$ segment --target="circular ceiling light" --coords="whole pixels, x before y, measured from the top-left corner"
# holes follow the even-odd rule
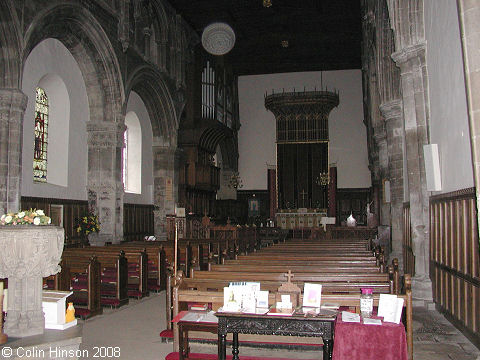
[[[235,34],[232,28],[228,24],[224,23],[212,23],[206,27],[203,31],[202,36],[202,44],[205,50],[211,54],[216,55],[223,55],[229,52],[233,47],[235,43]]]

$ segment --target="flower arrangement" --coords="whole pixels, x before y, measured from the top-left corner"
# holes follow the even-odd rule
[[[89,212],[89,213],[80,218],[77,223],[76,228],[77,233],[82,234],[80,235],[86,236],[91,233],[94,232],[99,232],[100,230],[100,223],[97,215],[93,213]]]
[[[51,224],[51,218],[45,215],[44,210],[31,209],[27,210],[20,211],[16,213],[11,212],[6,214],[3,214],[0,218],[0,225],[30,225],[28,224],[37,225],[46,225]]]

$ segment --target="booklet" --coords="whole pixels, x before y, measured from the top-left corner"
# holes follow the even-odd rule
[[[345,311],[342,311],[342,320],[343,322],[347,322],[360,323],[360,315],[358,314]]]
[[[364,318],[363,319],[363,323],[367,325],[382,325],[382,321],[380,319]]]
[[[392,322],[398,324],[400,323],[401,315],[402,315],[404,299],[402,298],[398,298],[397,295],[385,294],[380,294],[379,304],[378,309],[378,316],[383,317],[384,322]]]

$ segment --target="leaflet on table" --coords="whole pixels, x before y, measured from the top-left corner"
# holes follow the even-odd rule
[[[385,294],[380,294],[379,304],[378,309],[378,316],[381,316],[385,322],[392,322],[398,324],[400,323],[401,315],[402,315],[404,299],[402,298],[398,298],[397,295]]]
[[[342,321],[345,322],[349,322],[360,323],[360,315],[358,314],[345,311],[342,311]]]
[[[218,318],[214,315],[215,313],[214,311],[204,312],[189,311],[186,315],[182,317],[181,321],[198,322],[209,322],[218,323]]]
[[[379,319],[367,318],[363,318],[363,323],[367,325],[382,325],[382,321]]]

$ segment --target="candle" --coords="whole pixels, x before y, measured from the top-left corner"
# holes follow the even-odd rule
[[[2,282],[0,282],[0,296],[2,296],[4,292],[4,283]]]
[[[8,293],[8,289],[5,289],[3,293],[4,294],[3,305],[3,312],[7,312],[7,305]]]

